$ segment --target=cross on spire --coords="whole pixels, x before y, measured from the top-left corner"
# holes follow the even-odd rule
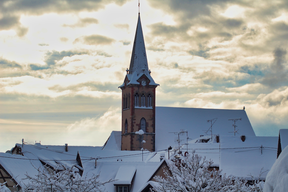
[[[140,14],[140,0],[138,0],[138,14]]]

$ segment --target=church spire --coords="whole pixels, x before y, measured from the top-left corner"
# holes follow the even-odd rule
[[[138,19],[134,41],[130,64],[129,70],[129,74],[137,73],[138,74],[143,73],[147,73],[149,72],[145,46],[144,40],[141,23],[140,14],[139,12],[138,17]]]
[[[138,85],[140,84],[139,80],[143,75],[147,77],[149,80],[149,85],[153,86],[157,86],[160,84],[155,83],[153,79],[150,74],[151,72],[148,67],[147,57],[146,52],[144,39],[141,22],[140,15],[140,13],[138,13],[138,19],[135,36],[134,40],[133,47],[130,64],[129,69],[126,76],[128,79],[128,83],[127,81],[126,85]],[[125,83],[123,83],[119,88],[123,87]]]

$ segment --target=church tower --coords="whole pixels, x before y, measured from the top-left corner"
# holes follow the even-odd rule
[[[154,81],[150,74],[151,72],[148,67],[146,52],[140,17],[140,13],[139,13],[132,53],[131,58],[129,70],[127,69],[127,73],[124,80],[123,84],[119,87],[122,91],[122,120],[121,143],[121,150],[140,150],[142,149],[151,151],[155,151],[155,104],[156,98],[155,90],[158,85]]]

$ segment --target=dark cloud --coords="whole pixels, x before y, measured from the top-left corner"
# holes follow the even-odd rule
[[[222,23],[228,28],[236,28],[240,27],[243,23],[243,21],[238,19],[227,19]]]
[[[21,37],[27,33],[28,29],[20,25],[20,15],[41,15],[47,13],[71,13],[77,11],[95,11],[105,7],[106,5],[111,3],[115,3],[121,6],[129,0],[86,0],[82,1],[76,0],[0,0],[0,12],[2,16],[0,20],[0,30],[6,30],[15,27],[18,36]],[[99,22],[95,19],[89,18],[84,18],[86,19],[81,19],[79,25],[85,25],[94,23],[94,24]]]
[[[79,19],[79,20],[76,24],[70,25],[62,25],[65,27],[73,27],[71,28],[78,27],[86,27],[88,25],[94,24],[98,24],[99,22],[97,19],[93,18],[82,18],[84,19]]]
[[[13,61],[5,60],[7,59],[0,58],[0,68],[18,68],[22,69],[22,66],[17,63]]]
[[[13,1],[9,0],[3,0],[4,2],[2,4],[1,8],[2,12],[17,12],[24,12],[22,13],[33,15],[38,14],[42,14],[52,12],[64,13],[78,11],[93,11],[98,10],[105,7],[106,5],[111,3],[115,3],[119,5],[123,5],[128,0],[86,0],[82,1],[74,0],[17,0]]]
[[[288,73],[286,57],[287,51],[281,48],[276,48],[274,51],[274,60],[270,66],[270,67],[262,80],[262,83],[271,87],[275,87],[276,88],[280,86],[287,85],[288,83]]]
[[[45,57],[45,61],[48,66],[53,65],[55,65],[57,61],[62,60],[63,58],[68,56],[69,57],[76,55],[80,55],[87,54],[89,53],[86,51],[63,51],[59,52],[57,51],[53,51],[51,52],[47,52]]]
[[[4,17],[0,19],[0,30],[5,30],[10,29],[16,25],[18,25],[19,24],[18,17],[14,16],[4,16]]]
[[[42,66],[44,65],[31,64],[29,65],[32,71],[33,70],[42,70],[51,68],[51,66],[55,65],[57,61],[59,61],[63,59],[65,57],[70,57],[75,55],[79,55],[88,54],[88,52],[86,51],[60,51],[62,52],[54,51],[50,51],[46,53],[45,59],[46,65]]]
[[[115,40],[108,37],[107,37],[100,35],[89,35],[91,36],[86,36],[75,39],[74,43],[82,42],[89,45],[102,45],[109,44],[115,41]]]

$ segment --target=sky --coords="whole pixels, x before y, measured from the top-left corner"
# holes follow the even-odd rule
[[[48,145],[63,145],[76,145],[102,146],[109,136],[112,130],[120,131],[121,105],[121,91],[118,87],[123,83],[126,71],[129,66],[138,15],[138,0],[2,0],[0,4],[0,151],[4,152],[23,140],[30,144],[37,142]],[[156,106],[232,109],[245,109],[256,134],[260,136],[277,136],[279,129],[288,128],[286,118],[288,114],[288,75],[287,59],[288,25],[288,3],[284,0],[237,0],[233,1],[221,0],[141,0],[140,12],[149,66],[153,79],[160,85],[157,89]]]

